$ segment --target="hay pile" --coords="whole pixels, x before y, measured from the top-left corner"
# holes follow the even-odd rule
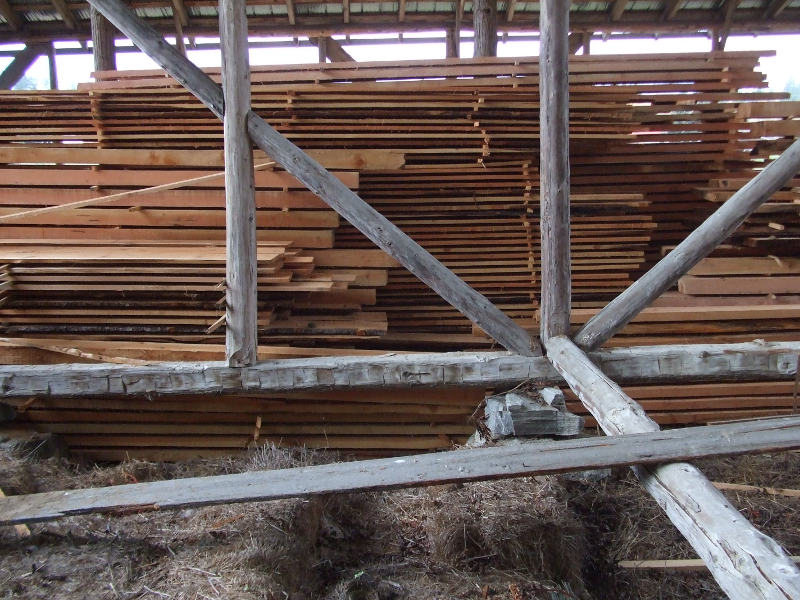
[[[31,526],[32,537],[20,540],[12,528],[0,528],[0,598],[219,599],[375,600],[440,598],[578,600],[616,598],[723,598],[709,575],[629,572],[616,568],[621,559],[693,557],[692,551],[624,469],[599,482],[543,477],[366,494],[355,494],[116,516],[84,516]],[[245,459],[211,460],[177,464],[161,464],[133,461],[110,467],[77,466],[59,459],[35,459],[7,451],[0,452],[0,486],[9,494],[306,465],[335,460],[335,456],[317,452],[284,450],[267,447]],[[782,487],[800,486],[797,454],[717,461],[703,465],[715,478]],[[796,554],[800,546],[796,499],[734,494],[732,499],[767,532]]]

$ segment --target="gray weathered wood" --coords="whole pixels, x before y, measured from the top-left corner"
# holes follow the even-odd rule
[[[12,88],[25,74],[28,68],[36,61],[38,57],[47,52],[48,48],[48,44],[40,43],[42,44],[30,44],[16,54],[13,59],[0,74],[0,90],[7,90]]]
[[[561,385],[565,381],[544,357],[523,357],[502,352],[482,353],[391,354],[378,356],[330,357],[265,361],[246,368],[230,368],[223,362],[179,362],[142,365],[102,364],[20,365],[0,365],[0,391],[7,399],[55,396],[100,396],[110,394],[205,394],[245,392],[275,392],[376,387],[511,386],[531,379],[542,385]],[[796,372],[800,342],[787,343],[677,346],[654,346],[608,350],[592,353],[592,358],[612,377],[627,384],[694,381],[775,380],[792,378]]]
[[[473,0],[474,55],[474,57],[492,57],[497,56],[497,0]]]
[[[581,433],[583,426],[582,418],[556,406],[549,405],[535,394],[529,395],[517,392],[510,392],[486,398],[484,424],[491,438],[495,440],[507,437],[554,436],[575,436]]]
[[[87,513],[139,510],[157,510],[227,503],[267,500],[341,492],[354,492],[515,477],[710,456],[800,448],[800,416],[616,437],[596,437],[554,442],[537,442],[489,448],[460,450],[432,454],[352,462],[279,470],[163,481],[80,490],[70,490],[0,498],[0,525],[38,522]]]
[[[96,9],[90,6],[90,15],[91,37],[92,38],[94,67],[95,71],[116,70],[116,54],[114,40],[114,30],[112,24]]]
[[[800,572],[777,543],[754,528],[696,468],[687,463],[673,463],[659,466],[635,468],[637,477],[704,561],[721,587],[732,599],[775,598],[800,598]],[[624,435],[659,431],[659,426],[649,418],[641,406],[623,392],[582,350],[566,337],[557,336],[546,341],[548,357],[565,378],[570,386],[608,435]]]
[[[783,154],[737,192],[666,256],[585,324],[575,337],[576,344],[587,350],[595,349],[612,336],[665,291],[677,283],[680,278],[730,236],[748,216],[795,176],[800,170],[800,140],[796,140]]]
[[[274,129],[251,110],[248,115],[248,130],[253,141],[285,169],[375,243],[506,348],[523,355],[541,354],[538,343],[521,327],[456,275],[348,188],[312,158]],[[219,117],[223,117],[224,109],[221,89],[206,75],[177,51],[119,0],[90,0],[91,4],[100,11],[144,52],[191,92]]]
[[[571,301],[569,175],[569,91],[568,86],[569,26],[568,21],[570,3],[559,0],[544,0],[541,4],[540,27],[541,35],[540,84],[540,122],[541,126],[540,157],[541,198],[540,205],[541,265],[541,318],[540,333],[542,338],[569,334]]]
[[[247,20],[244,3],[237,0],[220,0],[219,7],[220,38],[222,61],[222,82],[225,104],[224,131],[226,222],[226,359],[230,367],[248,366],[257,361],[257,248],[252,144],[247,133],[247,118],[250,107],[250,75],[248,51]]]

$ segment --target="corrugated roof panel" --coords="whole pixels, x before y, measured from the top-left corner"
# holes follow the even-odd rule
[[[657,11],[661,12],[663,10],[663,6],[661,2],[652,0],[634,0],[633,2],[629,2],[625,10],[640,11]]]
[[[54,12],[35,10],[37,11],[24,11],[24,18],[29,22],[53,22],[62,21],[61,17]]]
[[[194,5],[192,8],[192,15],[200,17],[216,17],[218,13],[216,7],[212,6]]]

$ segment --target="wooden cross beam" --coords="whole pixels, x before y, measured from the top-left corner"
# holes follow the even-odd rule
[[[389,254],[507,349],[525,355],[541,354],[539,345],[524,329],[503,313],[481,294],[477,292],[332,175],[317,162],[273,128],[251,110],[246,118],[251,139],[286,170],[329,205],[379,247]],[[224,107],[221,89],[209,77],[177,51],[119,0],[90,0],[91,4],[101,12],[146,54],[165,69],[219,117],[223,119]]]
[[[451,386],[510,387],[531,379],[544,385],[564,385],[564,380],[545,357],[527,357],[501,352],[420,353],[372,356],[328,357],[263,361],[246,368],[231,368],[223,362],[165,362],[146,365],[102,364],[0,365],[0,386],[6,401],[53,397],[85,397],[115,395],[153,395],[286,392],[361,389],[376,387],[444,387]],[[675,383],[696,381],[785,380],[796,374],[800,342],[676,346],[649,346],[604,350],[591,354],[592,359],[616,380],[629,384],[652,383]]]
[[[280,499],[290,497],[308,497],[322,494],[371,491],[546,474],[713,456],[800,448],[800,416],[612,437],[595,437],[576,440],[530,442],[518,445],[459,450],[421,455],[329,464],[307,467],[151,482],[89,489],[51,492],[0,498],[0,526],[47,521],[70,516],[94,513],[134,512]]]
[[[770,164],[747,184],[739,190],[685,239],[660,261],[591,319],[584,326],[575,336],[575,342],[581,347],[588,350],[597,348],[632,319],[730,236],[746,218],[796,175],[800,169],[800,140],[796,140],[777,160]]]
[[[13,31],[19,31],[23,25],[22,19],[18,13],[12,8],[8,0],[0,0],[0,15],[2,15],[6,21],[9,27]]]

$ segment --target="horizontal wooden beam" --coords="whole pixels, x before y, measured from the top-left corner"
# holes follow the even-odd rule
[[[679,279],[729,237],[747,217],[794,177],[800,170],[800,140],[797,140],[777,159],[739,190],[667,255],[598,313],[576,334],[574,339],[579,346],[588,350],[595,349],[612,336],[664,292],[677,283]]]
[[[504,386],[530,380],[549,385],[563,384],[564,380],[545,358],[493,353],[432,353],[290,359],[261,362],[246,368],[230,368],[221,362],[178,362],[147,365],[93,364],[32,365],[0,365],[0,390],[6,399],[55,396],[97,396],[113,394],[205,394],[247,392],[279,392],[377,387]],[[678,346],[650,346],[604,350],[592,354],[592,358],[610,375],[624,383],[784,379],[792,377],[796,372],[800,342]]]
[[[539,344],[521,327],[373,208],[324,168],[255,113],[250,111],[247,117],[248,131],[253,142],[380,248],[397,260],[413,274],[508,350],[527,356],[542,354]],[[90,0],[91,4],[128,37],[146,54],[167,71],[221,119],[224,113],[222,90],[201,70],[182,55],[119,0]]]
[[[685,462],[672,462],[668,464],[634,467],[634,471],[645,489],[659,504],[673,523],[704,561],[724,592],[733,600],[747,600],[755,598],[800,598],[800,573],[778,544],[760,532],[741,515],[697,468]],[[572,389],[608,435],[626,435],[660,431],[659,427],[635,400],[626,395],[620,387],[578,347],[566,337],[558,336],[545,341],[548,357],[565,378]],[[700,434],[689,443],[696,443],[704,434]]]
[[[0,525],[40,522],[79,514],[148,511],[319,495],[333,493],[358,492],[555,473],[714,456],[800,448],[800,417],[782,418],[615,437],[596,437],[554,442],[537,442],[488,448],[459,450],[432,454],[216,476],[191,478],[79,490],[60,491],[0,498]]]

